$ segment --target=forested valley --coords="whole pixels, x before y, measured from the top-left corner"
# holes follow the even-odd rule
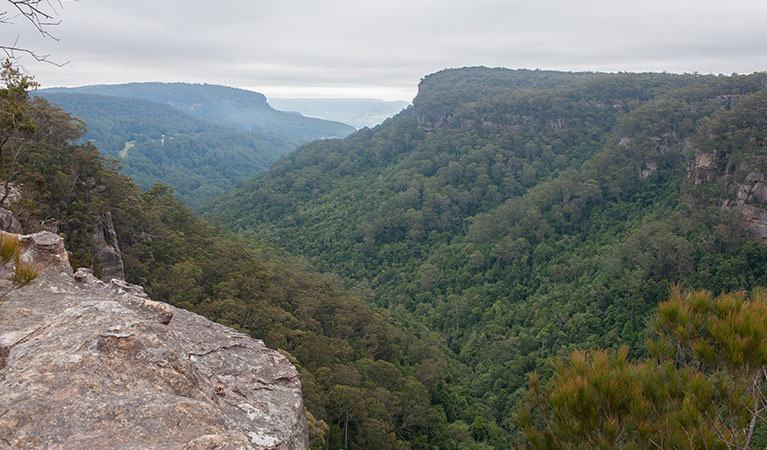
[[[177,198],[190,207],[197,206],[204,200],[221,194],[236,184],[264,170],[281,156],[293,151],[301,144],[315,139],[347,136],[354,128],[346,124],[273,110],[261,93],[215,85],[180,83],[132,83],[128,84],[83,86],[76,88],[52,88],[34,91],[33,95],[42,97],[86,123],[86,133],[81,139],[96,145],[102,157],[118,160],[123,174],[127,175],[145,191],[157,182],[173,187]]]
[[[725,76],[575,73],[477,68],[445,70],[424,78],[412,106],[375,128],[361,130],[344,139],[316,140],[281,158],[272,168],[197,209],[205,221],[177,202],[172,189],[158,184],[143,192],[90,144],[82,144],[83,124],[41,98],[14,97],[34,126],[2,131],[19,138],[20,150],[3,152],[6,170],[25,194],[12,207],[28,231],[54,226],[65,238],[74,266],[93,266],[93,225],[110,213],[122,252],[128,281],[143,285],[152,298],[183,307],[250,334],[287,355],[300,371],[313,444],[316,449],[635,448],[749,448],[767,445],[764,417],[764,369],[767,364],[766,299],[759,286],[767,286],[767,189],[767,74]]]

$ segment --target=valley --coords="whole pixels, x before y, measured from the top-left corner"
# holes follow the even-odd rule
[[[103,156],[119,160],[122,170],[144,189],[148,189],[156,182],[172,186],[180,200],[190,206],[197,206],[202,201],[218,195],[256,173],[264,170],[275,160],[311,139],[344,137],[354,129],[345,124],[279,112],[271,109],[261,94],[220,86],[151,83],[40,90],[34,95],[44,98],[87,123],[87,134],[82,138],[97,146]]]
[[[767,198],[764,191],[767,144],[767,75],[566,72],[467,67],[424,76],[413,104],[374,128],[364,128],[343,138],[319,139],[210,121],[225,106],[191,108],[190,89],[200,96],[204,86],[177,86],[161,96],[156,84],[125,85],[106,94],[102,85],[79,91],[43,91],[23,104],[35,126],[13,167],[25,197],[10,206],[26,232],[52,227],[64,239],[72,265],[102,272],[97,256],[105,244],[119,249],[126,280],[144,286],[149,297],[197,313],[249,335],[280,351],[299,371],[312,449],[455,449],[593,447],[600,437],[566,427],[585,419],[583,411],[610,409],[584,395],[552,412],[577,379],[630,379],[623,367],[644,383],[669,354],[663,344],[680,340],[675,317],[698,317],[690,327],[694,349],[676,358],[690,363],[665,366],[682,393],[640,392],[630,399],[633,413],[608,417],[621,427],[620,445],[662,437],[673,443],[690,429],[715,429],[698,408],[686,410],[697,422],[638,414],[635,410],[662,396],[664,414],[673,414],[693,390],[688,380],[717,380],[741,394],[736,360],[742,355],[761,369],[764,327],[759,321],[767,278]],[[716,310],[743,321],[728,331],[749,344],[732,351],[724,347],[728,333],[705,332]],[[767,429],[754,418],[748,441],[766,445]],[[745,401],[723,388],[706,402]],[[573,417],[558,428],[546,428],[547,419]],[[591,393],[613,402],[614,386]],[[742,421],[744,408],[735,408],[724,420]],[[704,433],[698,442],[721,442],[720,436]]]

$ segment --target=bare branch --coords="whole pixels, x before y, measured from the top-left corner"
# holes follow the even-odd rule
[[[16,8],[21,16],[31,22],[40,33],[57,41],[45,28],[58,25],[61,21],[54,21],[54,14],[56,14],[56,8],[51,4],[49,0],[6,0]],[[50,12],[46,12],[43,8],[46,4]],[[62,7],[61,1],[57,1],[59,9]]]
[[[51,0],[6,0],[10,6],[10,11],[4,11],[0,12],[0,25],[13,25],[17,18],[21,18],[33,25],[34,27],[43,37],[58,41],[59,39],[50,33],[49,29],[62,23],[57,19],[58,15],[58,9],[64,8],[60,0],[55,0],[53,4]],[[62,66],[67,63],[57,63],[49,59],[51,55],[46,55],[40,54],[31,49],[18,45],[19,38],[17,37],[13,44],[9,45],[1,44],[0,49],[5,53],[7,57],[14,60],[20,58],[19,54],[27,54],[37,61],[49,63],[58,66]],[[10,12],[14,12],[13,16]]]
[[[18,53],[23,53],[29,55],[37,61],[42,62],[48,63],[54,65],[58,67],[62,67],[70,62],[58,63],[50,59],[50,55],[45,55],[39,54],[32,50],[26,48],[15,46],[8,46],[0,45],[0,49],[4,52],[9,59],[14,60],[20,59]]]

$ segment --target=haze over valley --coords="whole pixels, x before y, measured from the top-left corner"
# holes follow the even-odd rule
[[[767,449],[767,89],[766,4],[759,2],[543,2],[311,2],[255,3],[71,1],[0,1],[0,29],[19,37],[0,40],[7,57],[0,70],[0,442],[9,448],[195,448],[447,450],[641,448]]]

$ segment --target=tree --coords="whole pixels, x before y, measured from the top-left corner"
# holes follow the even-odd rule
[[[10,59],[6,59],[2,65],[2,72],[0,72],[0,81],[4,85],[0,90],[0,174],[6,183],[0,203],[1,208],[9,194],[9,184],[14,174],[19,155],[27,139],[35,132],[35,125],[27,110],[29,102],[28,89],[37,87],[37,83],[23,73],[11,63]],[[8,167],[4,164],[8,160]]]
[[[628,361],[626,347],[617,352],[597,351],[577,351],[558,363],[552,381],[544,387],[536,374],[531,376],[528,394],[529,405],[520,415],[520,425],[533,448],[645,448],[650,445],[656,448],[719,448],[731,450],[750,449],[757,425],[767,423],[767,293],[764,289],[756,289],[749,300],[744,293],[724,295],[715,300],[710,292],[681,293],[677,288],[668,301],[660,305],[654,319],[655,338],[647,342],[652,358],[637,362]]]

